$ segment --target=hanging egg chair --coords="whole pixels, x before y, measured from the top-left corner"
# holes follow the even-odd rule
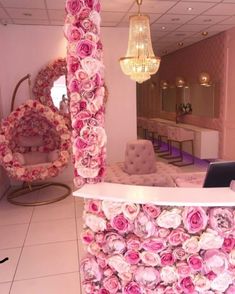
[[[5,168],[10,178],[23,182],[23,186],[10,192],[7,197],[9,202],[15,204],[29,206],[42,205],[58,201],[68,196],[71,192],[70,187],[64,184],[53,182],[48,183],[44,181],[49,178],[57,176],[67,165],[69,161],[71,144],[70,139],[70,132],[62,115],[46,106],[35,100],[27,100],[24,104],[20,105],[17,109],[13,110],[17,90],[22,81],[27,79],[30,80],[30,76],[26,75],[17,85],[13,95],[10,115],[1,122],[0,129],[0,164]],[[36,190],[42,189],[52,185],[62,187],[66,190],[64,194],[48,200],[28,202],[16,200],[21,196]]]

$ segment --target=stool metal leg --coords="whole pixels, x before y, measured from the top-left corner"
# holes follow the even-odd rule
[[[184,163],[183,160],[182,144],[184,142],[187,142],[185,141],[180,142],[180,155],[181,159],[179,160],[175,160],[167,163],[180,167],[186,166],[193,165],[195,160],[194,153],[194,144],[193,140],[188,140],[190,143],[191,141],[192,155],[192,161],[187,163]]]

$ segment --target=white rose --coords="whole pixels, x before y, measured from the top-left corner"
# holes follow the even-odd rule
[[[104,231],[106,228],[106,221],[102,218],[96,215],[87,213],[87,214],[84,215],[85,222],[86,226],[90,228],[93,232]]]
[[[129,273],[130,271],[130,265],[126,262],[122,256],[118,255],[115,255],[108,258],[108,265],[114,269],[120,274]]]
[[[214,249],[218,249],[222,247],[224,240],[221,236],[218,235],[216,231],[210,230],[211,231],[204,232],[201,236],[199,242],[199,246],[200,244],[201,249],[205,250]]]
[[[205,291],[209,290],[210,288],[210,283],[209,278],[208,280],[205,276],[197,275],[193,280],[193,282],[195,286],[195,288],[198,292],[205,293]]]
[[[225,291],[233,281],[232,278],[229,273],[226,272],[219,275],[212,281],[211,286],[212,289],[217,291],[221,291],[223,294]]]
[[[171,284],[177,281],[178,279],[178,275],[175,267],[167,266],[166,266],[162,268],[160,273],[161,279],[164,283],[169,284]]]
[[[182,247],[185,251],[185,252],[193,254],[199,252],[201,248],[200,247],[199,241],[198,237],[194,236],[190,238],[183,242]]]
[[[182,218],[180,212],[181,214],[181,210],[175,208],[169,211],[165,210],[159,215],[156,222],[158,226],[165,228],[172,228],[176,229],[181,223]]]
[[[139,213],[140,209],[140,206],[138,204],[130,203],[124,203],[122,207],[122,210],[125,217],[132,221],[136,218]]]
[[[123,205],[121,202],[102,201],[102,209],[105,215],[109,220],[117,215],[122,213],[122,209]]]
[[[99,168],[93,168],[85,167],[79,164],[75,164],[75,166],[77,170],[78,175],[79,175],[84,178],[94,178],[98,175],[99,171]]]

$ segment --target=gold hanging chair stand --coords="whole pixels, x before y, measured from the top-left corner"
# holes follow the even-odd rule
[[[49,204],[57,202],[64,199],[70,195],[72,191],[70,187],[67,185],[62,183],[54,182],[48,182],[33,184],[26,182],[24,182],[21,187],[15,189],[8,192],[7,197],[8,202],[9,202],[16,205],[25,206],[40,206]],[[41,190],[45,188],[52,187],[61,187],[65,189],[65,191],[62,195],[45,200],[42,201],[41,202],[39,198],[38,201],[34,201],[30,202],[26,201],[19,201],[15,199],[17,199],[33,192]],[[30,74],[28,74],[20,80],[17,84],[14,90],[11,103],[11,113],[14,109],[14,105],[17,91],[19,87],[22,82],[28,79],[29,90],[30,98],[31,100],[31,85]]]

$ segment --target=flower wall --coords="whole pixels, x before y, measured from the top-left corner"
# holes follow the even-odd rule
[[[100,40],[100,4],[99,0],[66,0],[66,10],[67,14],[64,29],[65,35],[68,41],[67,52],[67,81],[70,94],[70,108],[72,124],[73,158],[75,169],[75,184],[78,188],[85,183],[96,183],[102,181],[105,168],[105,152],[106,136],[104,128],[104,82],[102,56],[102,44]]]
[[[160,294],[187,293],[220,294],[224,293],[229,294],[235,293],[235,235],[234,224],[235,210],[231,208],[174,207],[158,206],[151,204],[136,204],[91,200],[86,200],[85,205],[84,219],[85,225],[82,235],[82,240],[86,244],[89,256],[82,261],[81,268],[83,286],[85,293],[100,294],[118,293],[131,294]]]

